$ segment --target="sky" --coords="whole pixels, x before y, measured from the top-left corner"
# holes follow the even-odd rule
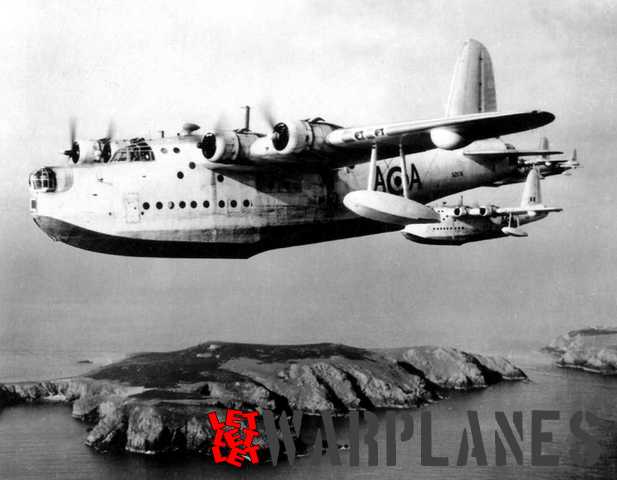
[[[340,342],[360,346],[451,345],[482,352],[501,352],[531,343],[541,345],[567,330],[588,325],[617,324],[615,286],[617,266],[615,210],[617,78],[617,3],[609,1],[391,1],[119,2],[115,1],[14,2],[0,28],[0,107],[0,163],[0,349],[50,350],[97,349],[125,352],[177,348],[212,339],[276,343]],[[491,53],[496,79],[498,108],[502,111],[542,109],[555,113],[556,121],[546,127],[506,138],[521,148],[536,147],[542,135],[568,153],[576,147],[584,167],[568,177],[551,177],[542,183],[544,200],[565,210],[527,228],[529,238],[495,240],[458,247],[424,246],[406,241],[398,232],[266,252],[248,260],[125,258],[83,251],[51,241],[33,224],[28,211],[27,173],[42,166],[64,164],[70,116],[77,117],[80,137],[101,138],[112,118],[122,136],[148,135],[162,129],[175,133],[186,120],[210,126],[222,115],[230,126],[242,125],[241,105],[270,103],[277,118],[290,119],[318,116],[343,125],[435,118],[442,116],[454,63],[464,41],[471,37],[482,41]],[[516,205],[522,186],[484,188],[465,193],[465,200]],[[266,127],[255,113],[253,128]]]

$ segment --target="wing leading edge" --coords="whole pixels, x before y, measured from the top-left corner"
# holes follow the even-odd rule
[[[273,142],[274,135],[263,135],[256,139],[240,155],[211,162],[208,167],[216,170],[279,167],[286,165],[294,165],[298,167],[315,167],[339,168],[368,162],[370,148],[376,144],[379,151],[379,159],[398,155],[400,146],[405,154],[412,154],[437,148],[450,149],[461,148],[475,141],[528,130],[548,124],[554,120],[554,115],[544,111],[531,111],[514,113],[497,113],[493,112],[463,115],[438,119],[342,128],[332,127],[329,132],[321,132],[323,136],[314,135],[303,137],[314,139],[294,149],[279,149]],[[314,130],[316,124],[304,121],[305,128]]]
[[[436,148],[459,148],[475,141],[528,130],[540,127],[553,121],[555,117],[552,113],[544,111],[529,111],[531,112],[497,113],[492,112],[457,116],[430,120],[406,122],[337,129],[328,135],[327,140],[329,144],[336,147],[357,149],[362,148],[368,149],[374,143],[398,146],[403,145],[411,153],[419,152]],[[448,137],[448,133],[452,141],[448,142]]]

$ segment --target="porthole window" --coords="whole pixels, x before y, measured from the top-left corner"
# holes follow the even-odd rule
[[[150,208],[150,204],[148,202],[144,202],[143,205],[142,204],[144,210],[148,210]]]
[[[161,208],[162,210],[163,204],[161,202],[156,202],[156,208],[160,210]]]
[[[160,149],[161,153],[165,154],[168,153],[168,149],[164,147],[163,147]]]
[[[237,202],[235,200],[231,200],[230,204],[232,208],[235,208],[237,206]]]
[[[195,201],[191,201],[190,204],[191,208],[196,208],[197,206],[197,202]]]
[[[203,203],[203,207],[205,208],[209,208],[210,204],[208,200],[205,200]]]
[[[184,201],[180,201],[179,203],[179,207],[182,209],[186,207],[186,203]]]
[[[218,176],[217,174],[217,181],[219,182],[223,182],[224,178],[223,175],[219,174]]]
[[[194,162],[189,162],[189,164],[188,164],[190,169],[195,169],[196,165]]]
[[[221,199],[218,203],[218,204],[220,208],[224,208],[225,206],[225,202],[222,200]]]
[[[178,179],[182,179],[184,176],[183,172],[182,171],[178,171],[177,174]]]
[[[177,154],[178,152],[179,154],[180,150],[178,147],[174,147],[173,150],[173,152]]]
[[[174,207],[174,203],[175,202],[172,201],[168,202],[168,207],[169,209],[173,209]]]
[[[243,206],[245,207],[249,207],[250,205],[250,201],[247,199],[246,198],[243,202]]]

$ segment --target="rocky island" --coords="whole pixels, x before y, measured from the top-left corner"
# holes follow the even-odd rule
[[[554,339],[548,346],[544,347],[542,351],[554,357],[557,365],[563,367],[581,369],[589,372],[610,375],[617,374],[617,327],[590,327],[571,331]]]
[[[175,451],[208,452],[214,434],[206,414],[212,411],[223,413],[228,407],[288,414],[295,410],[314,415],[325,410],[343,414],[356,410],[407,409],[443,398],[451,391],[483,388],[504,380],[525,380],[526,375],[506,359],[467,353],[456,349],[430,346],[392,349],[365,349],[332,343],[301,345],[268,345],[209,342],[178,351],[159,353],[141,353],[92,371],[81,377],[50,381],[17,383],[0,385],[0,407],[28,402],[65,402],[72,405],[73,416],[93,425],[86,438],[86,444],[100,451],[114,449],[153,454]]]

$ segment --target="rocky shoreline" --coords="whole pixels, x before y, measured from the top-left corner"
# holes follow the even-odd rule
[[[73,416],[93,425],[86,438],[86,444],[100,451],[121,450],[146,454],[159,454],[173,451],[208,452],[214,434],[207,418],[207,412],[216,411],[222,417],[227,408],[269,410],[277,414],[299,410],[307,414],[316,414],[325,410],[341,414],[356,410],[407,409],[444,398],[451,391],[483,388],[502,381],[527,379],[525,373],[503,358],[471,354],[456,349],[427,346],[408,348],[370,350],[335,344],[291,345],[263,345],[209,342],[183,350],[161,353],[141,353],[75,378],[38,382],[24,382],[0,385],[0,406],[39,402],[60,402],[71,404]]]
[[[577,369],[592,373],[607,375],[617,375],[617,327],[589,327],[571,331],[554,339],[551,343],[540,350],[551,355],[555,360],[556,365],[560,367]]]

